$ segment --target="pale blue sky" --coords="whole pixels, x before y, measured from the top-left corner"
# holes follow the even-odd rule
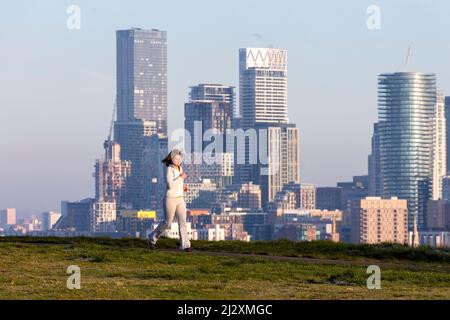
[[[376,86],[378,73],[400,71],[409,42],[414,42],[414,51],[408,70],[438,73],[438,84],[446,93],[450,93],[450,1],[425,1],[413,0],[381,1],[372,0],[326,1],[273,0],[269,1],[230,0],[224,1],[201,0],[159,1],[12,1],[2,2],[0,14],[0,151],[0,208],[15,207],[21,212],[36,213],[46,210],[59,210],[60,199],[75,200],[94,195],[93,167],[95,159],[102,154],[102,143],[108,132],[115,93],[115,30],[129,27],[156,28],[168,31],[169,130],[183,126],[183,104],[187,98],[188,86],[203,82],[223,83],[238,86],[238,49],[242,47],[261,47],[269,44],[288,50],[289,84],[289,119],[301,129],[301,175],[303,181],[324,186],[351,179],[352,175],[366,174],[372,125],[376,118]],[[71,31],[66,28],[66,7],[75,3],[81,7],[81,30]],[[368,30],[366,26],[366,8],[373,4],[381,7],[381,30]],[[262,41],[255,37],[255,33],[262,35]]]

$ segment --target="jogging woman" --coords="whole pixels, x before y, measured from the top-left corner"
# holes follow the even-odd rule
[[[186,221],[186,204],[184,198],[184,192],[188,190],[184,185],[184,181],[187,177],[181,166],[181,151],[174,149],[161,161],[167,166],[166,182],[167,184],[167,189],[164,201],[165,220],[161,222],[153,232],[149,236],[148,241],[150,249],[154,250],[157,241],[163,232],[171,225],[175,215],[176,214],[178,220],[179,232],[181,244],[180,249],[190,253],[192,250],[187,232]]]

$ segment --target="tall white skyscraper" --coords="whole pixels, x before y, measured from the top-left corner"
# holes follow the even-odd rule
[[[243,145],[237,147],[246,151],[236,155],[235,183],[246,183],[251,182],[260,185],[262,196],[262,206],[265,207],[288,182],[300,183],[299,172],[299,132],[294,124],[289,124],[288,115],[288,89],[287,66],[287,53],[286,49],[262,48],[244,48],[239,50],[239,95],[240,99],[239,108],[239,125],[241,129],[246,130],[256,129],[258,138],[257,148],[258,159],[257,163],[251,163],[251,156],[255,147],[252,142],[247,139]],[[266,159],[260,158],[265,155]]]
[[[288,99],[287,64],[287,51],[283,49],[265,48],[243,48],[239,50],[239,90],[240,104],[239,113],[242,117],[242,126],[249,129],[255,123],[261,122],[266,123],[288,123]]]
[[[433,147],[434,154],[432,192],[432,200],[438,200],[443,198],[443,183],[442,179],[446,174],[446,133],[445,104],[444,95],[441,90],[437,90],[436,103],[436,107],[434,121],[434,149]]]

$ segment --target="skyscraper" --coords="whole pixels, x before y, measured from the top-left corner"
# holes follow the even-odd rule
[[[433,148],[433,171],[432,190],[432,194],[431,198],[434,200],[438,200],[443,198],[443,193],[442,180],[445,175],[446,177],[446,126],[444,102],[444,96],[442,91],[438,89],[436,99],[436,103],[434,119]]]
[[[239,50],[239,86],[240,108],[239,112],[242,117],[242,125],[244,129],[252,127],[256,123],[288,123],[288,95],[287,72],[287,51],[283,49],[265,48],[243,48]]]
[[[228,103],[232,106],[232,110],[235,110],[235,89],[233,86],[229,86],[221,84],[198,84],[198,85],[190,87],[190,91],[189,95],[190,101],[203,100],[215,101]]]
[[[190,133],[190,139],[186,139],[186,144],[185,149],[187,153],[186,157],[190,157],[192,163],[185,165],[187,170],[190,172],[189,182],[197,182],[203,179],[213,179],[216,184],[221,187],[232,183],[232,178],[234,174],[234,154],[226,151],[226,131],[232,128],[233,112],[233,100],[234,92],[233,88],[219,85],[215,85],[211,87],[204,85],[191,87],[190,97],[191,101],[185,104],[185,130]],[[205,98],[208,100],[191,100],[194,98]],[[204,136],[210,138],[204,140]],[[224,90],[228,92],[227,94],[223,93]]]
[[[198,100],[186,103],[185,104],[185,129],[189,132],[191,137],[190,141],[186,141],[186,150],[190,152],[203,152],[206,147],[211,144],[212,141],[203,141],[203,134],[209,129],[211,134],[217,134],[222,141],[221,146],[223,151],[225,151],[225,138],[226,130],[231,128],[233,113],[233,108],[230,103],[207,100]]]
[[[369,183],[368,188],[368,192],[369,196],[379,196],[381,193],[381,182],[380,169],[379,138],[379,134],[378,123],[374,123],[373,134],[371,142],[371,153],[368,158]]]
[[[155,209],[155,205],[162,205],[158,195],[162,189],[160,183],[162,183],[163,171],[161,160],[167,153],[167,138],[160,137],[157,133],[157,122],[148,120],[136,120],[134,121],[116,121],[114,128],[114,136],[121,146],[120,151],[120,158],[131,162],[131,173],[127,177],[125,184],[125,192],[121,195],[122,201],[121,206],[136,209]]]
[[[137,119],[149,120],[156,121],[158,134],[167,137],[167,32],[154,29],[150,30],[145,30],[137,28],[133,28],[128,30],[120,30],[116,31],[117,55],[117,121],[131,121]]]
[[[379,152],[381,183],[381,195],[385,197],[395,196],[401,199],[406,199],[408,206],[408,224],[411,229],[416,216],[419,227],[423,227],[426,220],[426,205],[432,194],[434,151],[434,124],[436,105],[436,76],[432,74],[427,74],[416,72],[398,72],[392,73],[380,74],[378,78],[378,101],[379,119],[378,123],[379,137]]]
[[[450,96],[446,96],[445,99],[445,105],[444,107],[445,111],[446,129],[445,128],[446,136],[446,146],[450,146]],[[446,149],[446,168],[448,172],[450,169],[450,147],[449,147],[447,148]]]
[[[260,149],[258,153],[264,156],[255,164],[251,165],[252,169],[252,183],[260,185],[262,196],[262,206],[266,207],[269,202],[274,200],[276,194],[283,189],[283,186],[291,182],[296,183],[300,183],[299,162],[299,131],[294,124],[276,124],[259,123],[255,127],[259,134],[258,148]]]
[[[160,161],[167,153],[167,32],[154,29],[148,30],[133,28],[128,30],[120,30],[116,31],[117,69],[117,120],[114,125],[114,138],[120,145],[120,156],[121,160],[131,161],[131,175],[126,179],[125,188],[126,192],[119,206],[132,207],[136,209],[154,208],[161,203],[159,196],[162,191],[162,166]]]
[[[257,163],[252,163],[251,157],[255,142],[247,139],[238,147],[236,158],[236,168],[235,183],[243,183],[252,182],[260,185],[262,194],[262,204],[264,208],[288,182],[299,182],[299,132],[295,125],[288,123],[288,94],[287,71],[287,51],[283,49],[263,48],[244,48],[239,50],[239,79],[240,97],[239,120],[234,122],[239,125],[242,130],[251,130],[256,129],[258,140],[256,148],[259,156]]]

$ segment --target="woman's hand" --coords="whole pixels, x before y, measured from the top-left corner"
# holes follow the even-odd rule
[[[188,186],[184,186],[183,190],[184,188],[184,192],[188,192],[189,189]]]
[[[184,181],[187,177],[188,176],[184,173],[181,173],[180,176]]]

